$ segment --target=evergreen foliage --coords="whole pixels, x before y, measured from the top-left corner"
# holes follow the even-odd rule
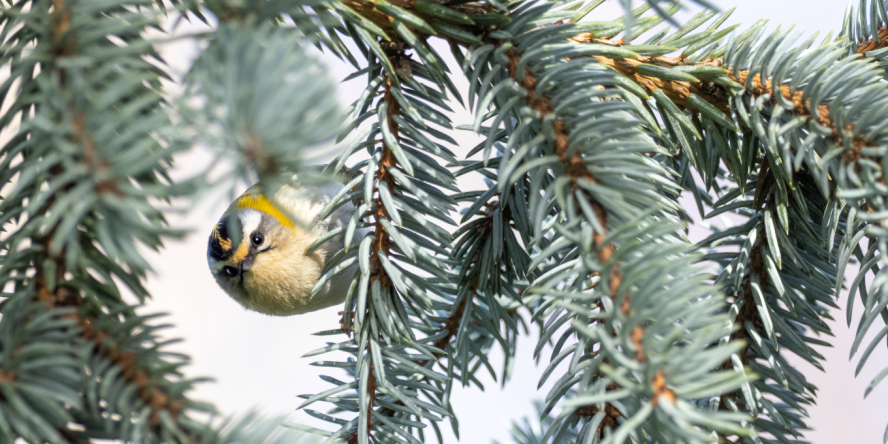
[[[801,443],[816,390],[789,354],[820,368],[831,316],[842,309],[850,326],[856,299],[864,306],[852,350],[861,368],[888,333],[888,276],[881,257],[888,252],[888,190],[886,186],[888,3],[876,0],[849,7],[840,34],[819,40],[788,28],[722,26],[732,11],[706,10],[679,24],[677,2],[650,0],[616,20],[602,21],[595,10],[605,0],[172,0],[6,0],[0,15],[0,64],[10,73],[0,86],[5,105],[0,126],[11,134],[0,155],[3,299],[0,310],[0,442],[86,443],[99,438],[141,443],[300,442],[310,434],[332,443],[417,443],[442,441],[443,426],[460,433],[450,398],[454,384],[481,386],[478,371],[507,384],[519,340],[527,341],[528,322],[540,326],[534,357],[547,363],[540,385],[555,381],[538,405],[538,416],[514,424],[515,443]],[[339,324],[316,334],[329,337],[327,346],[307,354],[328,370],[323,386],[297,407],[330,425],[321,429],[254,414],[218,421],[212,406],[190,398],[194,383],[179,372],[189,357],[167,352],[157,331],[166,327],[122,299],[124,288],[149,305],[143,282],[149,266],[136,247],[156,248],[182,232],[168,227],[158,203],[249,183],[271,184],[284,175],[309,170],[318,181],[335,174],[347,184],[326,211],[351,202],[358,209],[345,227],[330,234],[345,236],[345,247],[326,268],[317,289],[339,271],[357,263]],[[174,15],[213,24],[212,32],[194,36],[207,44],[184,80],[184,97],[168,99],[160,85],[170,74],[146,33]],[[337,107],[334,85],[306,49],[313,46],[350,62],[367,87],[344,113]],[[222,181],[209,181],[209,173],[178,183],[169,177],[173,156],[200,142],[213,148],[225,170]],[[321,172],[306,169],[314,146],[334,138],[345,147]],[[467,104],[475,119],[470,127],[453,128],[445,113],[454,104]],[[476,147],[458,147],[452,135],[456,129],[474,131],[484,138]],[[483,174],[486,190],[462,190],[460,176]],[[696,222],[713,233],[701,242],[687,240],[688,227]],[[683,192],[694,196],[699,223],[677,201]],[[496,346],[506,357],[503,369],[494,368],[487,356]],[[453,85],[455,76],[465,76],[471,86],[466,97]],[[726,214],[737,224],[719,228],[706,221]],[[848,306],[837,306],[838,291],[848,289]],[[462,72],[451,72],[445,60],[455,60]],[[888,374],[887,368],[876,377],[866,394]]]

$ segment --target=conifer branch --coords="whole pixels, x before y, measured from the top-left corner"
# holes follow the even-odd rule
[[[603,241],[607,238],[607,214],[603,206],[593,197],[576,189],[575,181],[580,180],[585,180],[595,184],[596,181],[586,166],[579,149],[572,154],[568,154],[568,134],[565,128],[565,121],[555,119],[552,124],[553,131],[555,135],[554,151],[574,184],[573,188],[575,192],[583,194],[590,201],[602,230],[593,234],[593,244],[598,253],[599,263],[608,263],[614,252],[614,246]],[[506,52],[509,59],[509,74],[515,81],[520,83],[528,92],[527,97],[528,106],[538,112],[544,119],[554,112],[546,95],[536,93],[536,78],[529,68],[525,68],[523,78],[519,78],[517,70],[520,62],[520,55],[516,50],[510,49]],[[617,300],[618,290],[622,277],[618,269],[611,273],[609,284],[610,295]],[[624,296],[620,311],[628,312],[631,299],[627,292]]]
[[[869,0],[865,2],[861,1],[857,6],[852,1],[846,12],[842,29],[839,40],[846,45],[850,54],[856,54],[866,57],[871,57],[876,62],[884,61],[885,51],[881,51],[888,46],[888,11],[886,11],[886,4],[884,0]]]
[[[749,341],[749,334],[744,325],[747,321],[756,325],[761,317],[752,291],[752,280],[754,276],[759,276],[759,285],[763,294],[766,290],[768,281],[767,269],[765,270],[762,248],[764,241],[764,227],[759,232],[749,254],[747,273],[743,279],[739,290],[734,296],[735,300],[743,300],[743,307],[732,322],[740,327],[730,335],[730,341],[744,341],[744,347],[737,353],[743,366],[749,363],[748,356],[752,345]],[[764,159],[760,168],[758,178],[758,185],[756,189],[756,194],[760,193],[765,179],[769,171],[768,159]],[[733,362],[729,358],[722,367],[729,370],[734,368]],[[764,201],[766,211],[769,202],[773,199],[773,192]],[[722,400],[718,408],[727,409]],[[739,395],[735,392],[727,395],[735,398]]]
[[[789,85],[783,84],[776,88],[769,79],[764,79],[758,74],[749,80],[749,70],[733,70],[720,59],[712,59],[702,62],[692,62],[680,57],[648,57],[644,56],[634,59],[617,59],[599,56],[592,56],[602,63],[612,68],[645,89],[649,94],[659,89],[677,106],[681,109],[699,113],[699,109],[688,100],[692,94],[706,101],[730,117],[730,99],[732,95],[738,95],[736,91],[729,93],[725,87],[710,81],[691,82],[665,79],[643,75],[638,72],[638,66],[643,64],[671,68],[686,66],[706,66],[726,68],[725,76],[737,86],[743,88],[742,93],[755,98],[770,93],[770,103],[776,103],[775,94],[779,95],[793,103],[792,114],[815,122],[831,131],[831,140],[838,146],[842,146],[846,137],[851,137],[850,148],[843,156],[843,160],[848,163],[854,163],[863,157],[861,153],[867,148],[875,148],[864,137],[854,134],[854,125],[850,123],[841,128],[830,116],[830,106],[822,103],[814,109],[810,109],[810,98],[806,98],[803,90],[792,91]],[[622,42],[596,39],[590,34],[582,34],[569,40],[580,44],[587,43],[605,44],[622,47]],[[876,157],[868,156],[869,160],[878,161]],[[888,42],[888,30],[885,39],[879,42]],[[882,183],[886,181],[883,172]],[[875,49],[863,49],[863,52]]]
[[[456,161],[449,149],[431,139],[451,140],[429,124],[449,129],[449,123],[435,107],[447,108],[443,100],[450,85],[433,50],[423,45],[419,19],[406,17],[396,5],[381,2],[374,6],[392,13],[385,28],[396,33],[381,39],[380,26],[341,3],[334,5],[347,23],[345,32],[360,45],[370,66],[364,70],[370,73],[365,93],[351,108],[357,117],[339,137],[343,138],[369,116],[377,117],[370,127],[333,165],[338,170],[359,146],[369,147],[371,158],[351,167],[355,174],[351,191],[335,198],[328,209],[349,201],[357,210],[346,228],[345,243],[360,239],[358,248],[344,250],[326,265],[328,276],[346,260],[359,267],[346,298],[341,330],[355,334],[339,345],[356,358],[342,364],[353,374],[355,381],[311,397],[301,408],[317,401],[331,402],[358,415],[346,424],[331,420],[340,429],[331,436],[363,444],[398,436],[412,441],[415,425],[426,420],[434,422],[451,415],[444,392],[449,390],[449,378],[425,365],[439,353],[436,344],[446,333],[436,327],[450,294],[446,294],[449,265],[445,256],[450,234],[431,220],[454,224],[446,214],[456,202],[437,188],[455,189],[454,177],[431,156]],[[405,54],[408,40],[423,63],[417,63]],[[352,397],[332,396],[345,389],[357,389],[357,403]],[[427,270],[432,279],[415,275],[412,266]],[[416,378],[429,379],[433,382],[417,382]],[[322,349],[308,355],[319,354],[330,349]]]
[[[569,135],[564,120],[552,119],[552,130],[554,134],[553,149],[571,182],[571,191],[576,194],[578,199],[586,199],[592,207],[600,229],[593,233],[593,247],[597,252],[599,264],[609,264],[615,252],[615,247],[606,241],[607,237],[608,215],[604,206],[589,193],[579,188],[577,181],[597,182],[587,167],[580,150],[569,153],[568,146]],[[518,73],[521,57],[516,49],[507,49],[509,75],[527,91],[527,105],[538,113],[543,121],[548,121],[547,117],[555,113],[546,94],[538,94],[536,90],[536,77],[528,66],[524,68],[523,76]],[[614,264],[607,283],[608,293],[623,316],[628,317],[632,309],[632,299],[628,290],[619,293],[622,276],[618,264]],[[674,402],[677,396],[667,386],[662,369],[651,383],[654,394],[652,402],[655,407],[663,399]],[[643,343],[645,328],[638,324],[630,334],[631,341],[635,347],[635,360],[642,363],[647,361],[644,351]],[[609,420],[600,422],[598,430],[601,434],[606,427],[614,425],[620,411],[605,402],[605,409],[608,413]],[[591,405],[577,408],[576,416],[591,416],[598,412],[597,406]],[[607,390],[618,390],[617,384],[610,384]],[[617,332],[611,327],[611,335],[616,336]],[[598,307],[604,311],[604,306],[599,302]]]
[[[708,322],[689,328],[689,323],[716,315],[713,287],[689,284],[700,280],[676,273],[674,266],[689,260],[684,246],[665,233],[675,228],[670,210],[675,206],[650,179],[666,173],[641,153],[659,152],[635,120],[617,128],[603,123],[625,119],[634,107],[620,87],[618,75],[587,56],[635,58],[636,53],[599,44],[587,48],[555,39],[568,37],[577,26],[557,20],[565,15],[542,6],[522,8],[503,29],[492,32],[481,47],[471,49],[461,60],[479,99],[475,128],[492,116],[491,107],[499,114],[494,122],[501,123],[506,112],[515,118],[501,133],[487,128],[489,145],[503,139],[499,169],[500,187],[511,185],[518,174],[529,171],[535,243],[547,239],[548,245],[535,254],[529,270],[540,269],[541,274],[528,289],[532,297],[543,302],[533,318],[547,317],[546,333],[539,343],[536,354],[555,331],[565,325],[566,331],[554,345],[552,360],[539,384],[543,384],[557,364],[572,356],[569,369],[550,390],[542,417],[561,403],[562,411],[552,422],[541,441],[560,440],[577,427],[579,442],[612,432],[611,439],[618,442],[634,433],[660,434],[659,420],[678,413],[674,407],[688,408],[701,393],[682,392],[678,379],[690,362],[663,355],[681,341],[665,332],[673,331],[701,347],[711,347],[721,334]],[[717,367],[737,344],[719,345],[694,356],[702,362],[693,372],[707,372],[706,378],[723,378],[723,388],[738,386],[743,376],[734,372],[719,372]],[[738,416],[709,413],[726,419],[714,428],[747,434],[733,422]],[[614,197],[635,188],[646,190],[627,200]],[[631,224],[660,225],[662,230],[633,230]],[[656,301],[664,298],[683,302],[666,307]],[[575,335],[578,342],[567,345],[568,334]],[[704,316],[691,322],[690,312]],[[684,286],[693,293],[674,291]],[[582,416],[592,414],[589,420],[578,421]]]
[[[737,92],[729,92],[725,84],[706,80],[695,82],[665,79],[641,74],[638,68],[642,64],[672,69],[678,67],[707,67],[724,68],[726,77],[736,86],[742,86],[746,94],[757,97],[767,93],[772,95],[779,94],[794,103],[793,114],[811,119],[832,130],[833,138],[837,145],[841,145],[846,134],[853,134],[853,125],[840,128],[829,118],[829,105],[819,105],[816,110],[809,109],[809,104],[803,102],[803,91],[792,92],[789,86],[784,84],[775,89],[769,79],[762,79],[759,74],[747,82],[748,70],[732,70],[719,58],[711,58],[705,61],[695,62],[682,57],[650,56],[640,56],[636,58],[613,58],[602,56],[591,56],[600,62],[612,68],[650,93],[660,89],[678,108],[698,113],[702,112],[689,99],[693,95],[707,102],[730,117],[730,98]],[[390,18],[370,2],[347,0],[346,4],[360,14],[384,28],[391,28]],[[597,38],[592,33],[582,33],[567,40],[580,44],[600,44],[617,47],[624,46],[622,39],[616,40]],[[858,136],[852,141],[853,149],[846,154],[846,161],[853,162],[859,158],[861,151],[868,145]],[[456,9],[470,13],[483,14],[492,12],[486,4],[467,3],[458,5]],[[857,53],[878,49],[875,45],[888,44],[888,29],[886,36],[878,42],[872,41],[861,45]],[[393,0],[392,3],[421,17],[425,16],[414,9],[413,1],[405,0]],[[467,30],[483,36],[489,31],[481,26]],[[562,23],[553,21],[552,25]],[[453,43],[462,43],[449,39]]]
[[[50,254],[54,250],[52,242],[61,221],[48,229],[46,233],[39,241],[42,246],[44,260],[36,261],[35,279],[38,300],[51,308],[70,307],[78,309],[68,317],[75,319],[80,328],[79,332],[85,340],[95,343],[96,351],[121,367],[125,379],[137,386],[141,399],[152,408],[148,423],[153,426],[160,425],[160,412],[165,411],[176,421],[184,406],[183,400],[170,396],[152,382],[155,377],[148,368],[138,365],[137,353],[121,350],[103,329],[95,330],[96,319],[85,314],[80,309],[84,298],[75,290],[71,290],[61,283],[52,288],[47,285],[47,280],[58,283],[64,282],[68,270],[65,258],[65,246],[56,254]],[[69,89],[67,69],[57,63],[62,59],[74,56],[78,35],[70,29],[73,12],[65,0],[54,0],[51,15],[50,38],[54,52],[49,68],[58,75],[61,90]],[[96,157],[95,142],[85,128],[86,115],[76,109],[76,104],[68,102],[65,107],[68,114],[60,120],[72,122],[73,126],[70,140],[74,145],[82,148],[82,152],[74,155],[73,161],[82,163],[90,171],[107,168],[107,162]],[[58,192],[50,196],[39,212],[44,213],[50,211],[58,198],[74,188],[75,183],[68,183],[61,187]],[[111,180],[98,180],[94,190],[99,194],[105,193],[120,194],[117,184]],[[66,173],[61,162],[49,168],[51,178],[57,178]],[[53,277],[47,276],[46,261],[53,263]],[[93,174],[102,175],[99,170]]]
[[[841,137],[841,133],[830,119],[828,105],[819,105],[817,110],[811,110],[803,100],[803,91],[792,92],[789,85],[781,85],[779,89],[774,89],[769,79],[763,80],[758,74],[747,83],[748,70],[733,71],[720,57],[701,62],[693,62],[682,57],[644,56],[632,59],[617,59],[600,56],[592,56],[602,63],[612,68],[636,83],[650,93],[658,89],[662,91],[681,109],[700,112],[689,100],[691,93],[698,96],[726,114],[730,116],[730,94],[725,87],[709,81],[692,82],[664,79],[640,74],[637,67],[642,64],[669,68],[689,66],[707,66],[725,69],[725,75],[738,86],[743,86],[745,93],[755,97],[767,94],[780,94],[794,103],[793,112],[797,115],[812,119],[823,125],[832,128],[836,137]],[[606,44],[619,47],[624,44],[620,41],[595,39],[591,34],[582,34],[568,40],[581,44],[587,43]]]
[[[386,229],[380,221],[391,218],[381,198],[377,197],[375,205],[374,243],[372,249],[370,258],[371,272],[371,284],[377,280],[385,288],[391,288],[391,282],[385,271],[379,258],[379,253],[388,254],[391,246],[391,241]],[[388,74],[384,74],[384,91],[383,102],[389,105],[387,120],[382,123],[388,126],[391,133],[397,140],[399,137],[398,124],[393,117],[400,114],[400,106],[392,94],[392,80]],[[391,148],[382,140],[382,155],[375,173],[378,182],[387,184],[393,190],[395,180],[389,170],[396,167],[397,161]]]
[[[373,235],[374,239],[369,260],[370,264],[370,285],[378,281],[383,289],[392,290],[392,284],[380,260],[379,254],[389,255],[391,245],[390,236],[381,221],[383,219],[392,220],[381,197],[377,197],[374,213],[375,222]],[[398,124],[393,117],[400,114],[400,105],[392,94],[393,83],[388,74],[383,74],[384,78],[383,95],[383,102],[388,105],[387,120],[380,123],[388,126],[391,133],[397,140],[399,137]],[[375,175],[379,183],[385,183],[394,194],[394,188],[395,179],[389,170],[396,167],[397,161],[391,148],[386,142],[382,141],[382,154]],[[372,418],[378,383],[376,379],[370,346],[368,345],[366,351],[367,357],[370,361],[367,390],[368,404],[367,410],[371,417],[367,419],[367,436],[372,437],[371,431],[375,425]],[[357,444],[359,440],[359,434],[356,430],[348,440],[348,444]],[[365,317],[370,315],[368,306]]]
[[[612,58],[601,56],[593,56],[598,61],[612,68],[650,93],[659,89],[681,109],[696,111],[696,107],[688,99],[693,93],[726,114],[729,114],[729,95],[723,86],[710,81],[691,82],[665,79],[641,74],[638,70],[639,65],[649,65],[667,68],[673,68],[683,66],[697,66],[722,67],[723,63],[722,59],[712,59],[702,62],[694,62],[681,57],[651,56],[641,56],[637,58]],[[593,34],[583,33],[567,40],[580,44],[601,44],[618,47],[623,46],[622,40],[612,40],[595,38]]]
[[[392,36],[397,36],[393,22],[393,17],[389,14],[377,7],[375,1],[351,0],[335,0],[340,2],[346,7],[368,20]],[[408,12],[414,16],[424,20],[435,29],[435,21],[447,20],[443,17],[419,10],[416,0],[384,0],[390,5]],[[495,8],[486,3],[471,1],[447,7],[464,15],[482,15],[494,13]],[[452,22],[448,20],[447,24],[455,26],[460,30],[469,33],[481,31],[480,27]],[[415,27],[411,27],[420,37],[425,38],[431,35],[425,30]],[[446,36],[446,34],[439,34],[439,36]]]
[[[469,263],[462,266],[472,269],[466,273],[471,277],[463,284],[467,289],[467,293],[444,322],[440,325],[439,331],[447,331],[447,334],[435,342],[435,347],[440,350],[446,350],[452,339],[458,335],[465,327],[463,323],[463,315],[468,306],[476,303],[476,299],[480,296],[479,291],[482,284],[481,280],[480,271],[484,265],[484,247],[476,249]],[[473,220],[472,231],[482,244],[496,234],[494,226],[497,211],[501,211],[503,230],[511,229],[513,221],[513,214],[509,208],[503,209],[500,200],[488,201],[485,205],[486,210],[482,218]],[[505,311],[505,316],[514,316],[517,312],[517,307]],[[469,362],[471,351],[465,349],[462,353],[465,361]],[[478,325],[476,320],[470,318],[466,321]],[[434,357],[439,358],[445,353],[436,352]],[[487,276],[485,281],[489,282],[493,280],[492,276]],[[422,366],[430,361],[423,361]],[[498,318],[494,324],[499,325]]]

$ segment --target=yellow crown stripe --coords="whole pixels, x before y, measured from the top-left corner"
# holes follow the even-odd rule
[[[236,207],[240,209],[245,208],[250,208],[267,214],[277,219],[280,224],[290,228],[294,228],[295,224],[290,218],[273,203],[262,194],[254,194],[250,193],[241,197],[236,201]]]

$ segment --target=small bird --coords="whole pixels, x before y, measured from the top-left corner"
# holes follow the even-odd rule
[[[332,256],[343,248],[343,235],[334,236],[308,255],[307,250],[316,241],[330,231],[347,224],[356,209],[350,202],[342,205],[325,218],[320,220],[321,213],[344,184],[337,182],[319,184],[300,184],[295,174],[291,180],[266,194],[256,184],[235,200],[214,227],[208,241],[207,257],[210,269],[219,286],[237,302],[247,309],[274,316],[286,316],[311,312],[342,303],[356,268],[356,264],[339,272],[312,296],[312,291],[322,276],[322,271]],[[366,229],[356,231],[354,238],[358,241],[367,233]],[[230,230],[236,230],[240,236],[231,236]]]

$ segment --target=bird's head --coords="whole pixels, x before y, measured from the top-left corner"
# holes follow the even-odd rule
[[[212,230],[208,241],[207,258],[210,269],[219,286],[240,304],[249,309],[272,315],[288,315],[302,312],[302,308],[291,296],[309,293],[320,276],[324,260],[317,254],[304,254],[317,236],[295,223],[262,195],[247,194],[238,199]]]
[[[212,272],[219,285],[233,296],[242,296],[250,282],[245,281],[258,256],[273,250],[280,240],[281,228],[280,223],[270,216],[255,209],[243,208],[235,210],[224,216],[213,229],[208,241],[207,257]]]

